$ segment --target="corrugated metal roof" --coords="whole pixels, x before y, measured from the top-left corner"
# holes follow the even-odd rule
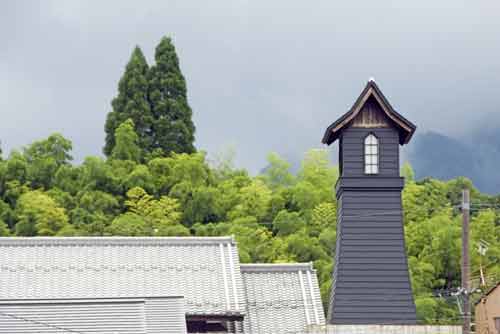
[[[186,300],[186,310],[188,314],[237,314],[243,311],[244,297],[239,260],[236,245],[232,237],[161,237],[157,238],[117,237],[76,237],[64,238],[37,237],[33,238],[0,238],[0,299],[17,299],[36,298],[40,299],[75,298],[111,298],[122,297],[183,295]]]
[[[246,315],[244,321],[244,327],[245,333],[271,333],[275,334],[286,333],[303,333],[309,325],[325,325],[325,320],[316,273],[310,262],[303,264],[241,264],[241,270],[245,289],[246,301]]]
[[[186,332],[184,301],[182,297],[160,297],[156,298],[77,299],[23,300],[0,301],[0,333],[16,334],[43,333],[47,334],[64,333],[88,334],[93,333],[103,334],[107,333],[120,334],[132,333],[137,334],[181,334]]]

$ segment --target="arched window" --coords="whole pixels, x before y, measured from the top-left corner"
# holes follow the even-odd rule
[[[364,140],[364,162],[365,174],[378,174],[379,168],[378,140],[376,136],[370,133]]]

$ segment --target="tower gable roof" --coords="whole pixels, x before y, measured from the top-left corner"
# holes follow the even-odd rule
[[[360,112],[367,101],[371,96],[377,102],[387,118],[396,128],[399,132],[400,142],[401,145],[408,143],[412,136],[416,128],[416,126],[396,111],[394,109],[384,95],[374,80],[370,79],[352,107],[351,109],[330,125],[326,130],[322,140],[322,143],[329,145],[338,139],[343,130],[350,125],[355,118]]]

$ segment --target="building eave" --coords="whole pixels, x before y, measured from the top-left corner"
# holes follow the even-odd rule
[[[412,137],[416,129],[416,126],[400,114],[393,108],[376,83],[372,80],[369,80],[365,87],[351,108],[337,120],[328,126],[323,136],[322,143],[329,145],[338,139],[343,129],[347,127],[358,113],[359,113],[363,106],[370,96],[374,97],[380,105],[387,116],[399,130],[401,134],[400,141],[401,145],[408,143]]]

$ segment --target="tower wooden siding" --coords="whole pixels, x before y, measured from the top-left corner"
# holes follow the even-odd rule
[[[354,105],[351,111],[330,126],[325,134],[324,142],[329,143],[340,138],[339,157],[341,172],[336,188],[336,196],[338,201],[336,253],[330,304],[328,314],[328,322],[332,324],[416,324],[416,312],[410,283],[404,239],[401,192],[404,185],[404,179],[399,176],[399,145],[411,137],[411,133],[406,133],[406,128],[415,129],[413,125],[397,113],[388,116],[387,111],[392,112],[390,105],[381,105],[379,101],[386,101],[374,82],[369,82],[357,102],[364,105]],[[378,138],[379,169],[377,174],[364,174],[364,140],[370,133]],[[392,117],[401,118],[404,128],[393,121]]]
[[[358,128],[352,127],[345,130],[341,137],[342,147],[342,176],[349,177],[357,176],[358,177],[364,177],[364,138],[371,133],[375,135],[379,142],[379,173],[375,175],[370,175],[370,177],[399,176],[399,155],[398,132],[393,128]]]

